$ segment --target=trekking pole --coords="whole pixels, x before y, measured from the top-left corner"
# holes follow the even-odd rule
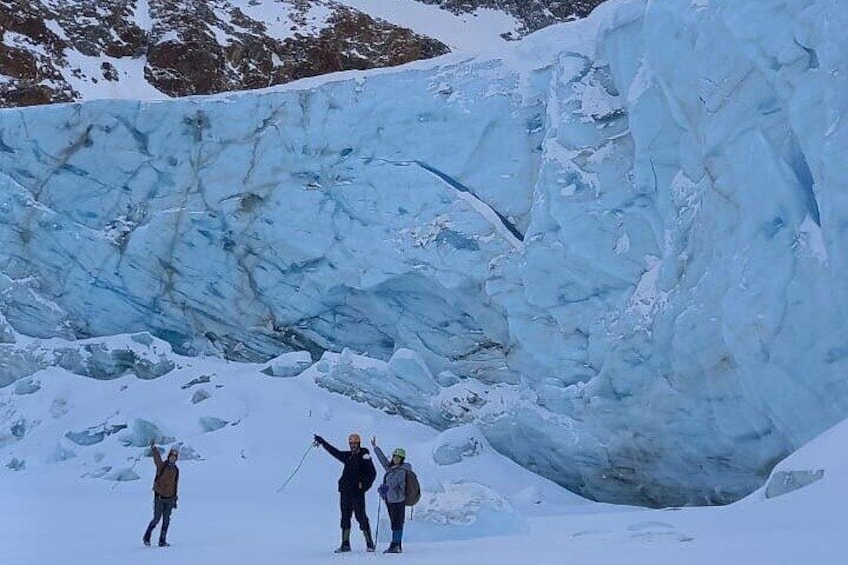
[[[382,504],[382,497],[378,495],[378,504],[377,523],[375,535],[375,544],[380,542],[379,541],[380,519],[380,515]]]
[[[312,442],[293,471],[281,486],[277,490],[276,492],[279,493],[284,489],[293,478],[299,470],[305,460],[306,457],[309,453],[317,444],[316,442]]]

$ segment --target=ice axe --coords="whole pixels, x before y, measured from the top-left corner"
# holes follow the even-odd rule
[[[310,451],[315,447],[318,443],[313,441],[305,452],[297,465],[282,485],[278,488],[276,492],[279,493],[285,488],[294,477],[301,467]]]

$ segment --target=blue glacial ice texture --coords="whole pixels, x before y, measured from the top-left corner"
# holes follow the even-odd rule
[[[313,361],[346,348],[385,361],[402,349],[415,350],[432,374],[518,388],[517,402],[484,403],[469,413],[495,449],[591,498],[654,505],[727,502],[760,486],[776,461],[848,414],[848,347],[843,326],[848,308],[846,233],[848,222],[848,105],[847,38],[830,30],[848,26],[848,8],[835,0],[788,3],[766,13],[756,0],[663,3],[632,0],[602,5],[586,22],[543,30],[514,47],[537,67],[513,68],[509,56],[342,78],[322,85],[164,103],[104,102],[2,112],[0,120],[0,280],[0,312],[14,332],[29,336],[78,338],[148,330],[180,352],[213,352],[226,357],[263,362],[288,351],[308,351]],[[360,370],[338,362],[323,378],[327,387],[357,395],[363,381],[382,383],[375,404],[403,408],[405,415],[443,427],[437,392],[421,392],[385,367]],[[594,38],[578,46],[574,30]]]

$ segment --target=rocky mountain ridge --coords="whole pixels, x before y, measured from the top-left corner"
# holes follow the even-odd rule
[[[451,48],[442,41],[367,13],[361,3],[325,0],[0,0],[0,108],[85,100],[92,98],[164,98],[261,88],[337,71],[395,66],[448,53]],[[602,0],[550,0],[526,2],[511,0],[440,1],[418,0],[466,18],[467,26],[475,25],[474,14],[480,9],[502,12],[515,20],[515,29],[501,34],[505,40],[517,38],[548,25],[585,15]]]

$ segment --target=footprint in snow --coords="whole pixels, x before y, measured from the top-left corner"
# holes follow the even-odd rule
[[[648,521],[646,522],[641,522],[630,525],[627,529],[632,532],[640,532],[648,530],[674,530],[675,528],[672,524],[656,521]]]
[[[571,534],[571,537],[577,538],[578,537],[590,536],[601,535],[609,533],[608,531],[600,529],[591,529],[585,530],[575,532]]]
[[[676,531],[676,527],[668,523],[653,521],[631,524],[627,529],[631,534],[631,538],[644,540],[650,542],[665,540],[684,542],[689,542],[694,540],[689,536]]]

